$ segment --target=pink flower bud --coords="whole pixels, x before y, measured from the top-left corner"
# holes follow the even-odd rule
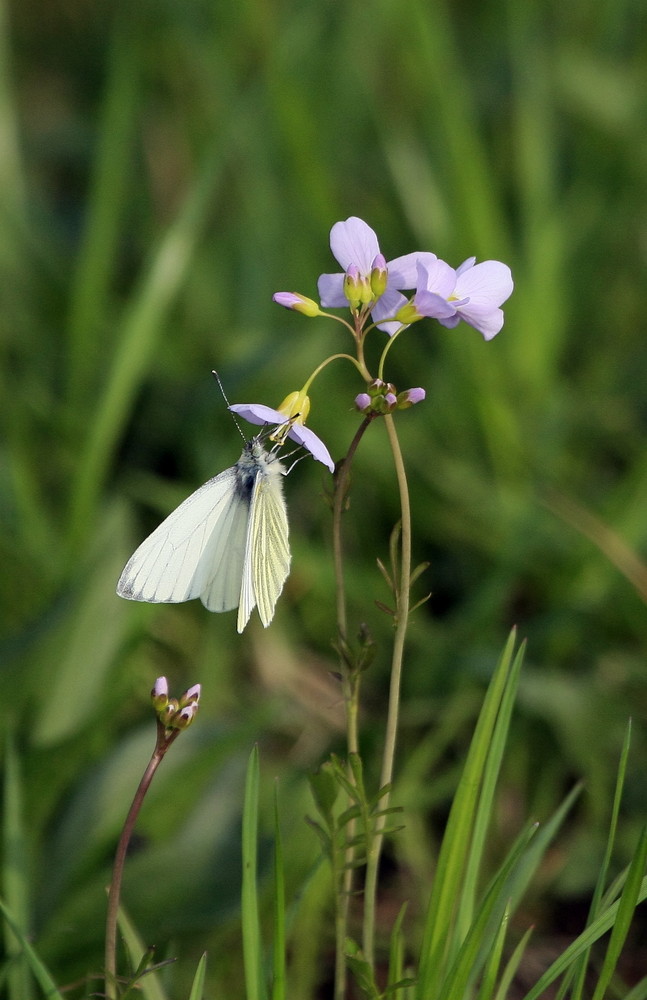
[[[298,293],[284,292],[278,292],[273,295],[273,299],[276,303],[285,307],[301,313],[311,318],[320,315],[321,311],[319,305],[312,299]]]

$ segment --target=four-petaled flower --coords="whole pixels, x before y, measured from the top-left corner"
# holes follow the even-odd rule
[[[363,297],[358,296],[357,301],[371,306],[371,315],[378,328],[392,336],[403,324],[392,320],[398,310],[407,300],[400,290],[415,289],[418,277],[417,266],[419,262],[430,267],[437,259],[435,254],[428,252],[410,253],[386,262],[380,251],[377,235],[362,219],[351,217],[332,226],[329,243],[333,254],[345,273],[323,274],[319,277],[318,286],[321,305],[326,308],[337,308],[346,306],[350,303],[345,291],[350,283],[346,276],[350,274],[353,286],[362,285]]]
[[[309,452],[318,461],[326,465],[332,473],[335,467],[334,463],[326,446],[314,432],[299,422],[297,417],[291,417],[277,409],[272,408],[264,404],[251,403],[229,405],[229,409],[251,423],[258,425],[277,425],[277,428],[287,427],[286,436],[293,440]]]
[[[513,281],[509,267],[501,262],[490,260],[475,264],[476,258],[470,257],[455,271],[441,261],[437,261],[435,267],[426,267],[421,263],[418,269],[419,278],[416,292],[411,303],[420,316],[434,317],[447,328],[454,328],[461,319],[479,331],[486,340],[490,340],[501,330],[504,320],[503,310],[499,307],[509,298],[513,290]],[[400,313],[405,313],[407,306]]]

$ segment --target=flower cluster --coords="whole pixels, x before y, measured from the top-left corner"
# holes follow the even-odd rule
[[[200,684],[193,685],[179,698],[170,698],[167,679],[162,676],[157,679],[151,692],[151,699],[160,724],[167,730],[179,730],[187,728],[193,721],[198,711],[201,688]]]
[[[391,336],[423,317],[435,318],[446,327],[455,327],[461,319],[479,331],[488,341],[502,329],[504,317],[500,307],[512,294],[513,284],[510,269],[499,261],[487,261],[476,264],[476,258],[469,258],[456,269],[429,251],[413,252],[387,262],[380,250],[377,235],[361,218],[351,217],[332,226],[330,244],[333,255],[343,269],[343,273],[322,274],[317,284],[322,308],[350,307],[355,312],[368,309],[376,326]],[[322,315],[316,302],[296,293],[279,292],[273,297],[277,303],[310,316]],[[406,290],[415,293],[409,298],[402,293]]]
[[[358,410],[366,415],[382,415],[397,409],[406,409],[423,400],[426,394],[423,388],[412,388],[398,393],[393,383],[386,383],[380,379],[374,379],[367,387],[367,391],[359,394],[355,399],[355,405]]]
[[[365,415],[377,416],[413,406],[425,398],[424,388],[413,388],[399,393],[384,377],[384,365],[388,351],[398,335],[412,324],[424,318],[434,318],[445,328],[454,328],[462,320],[480,332],[486,341],[491,339],[503,328],[504,316],[501,307],[514,290],[510,267],[498,261],[490,260],[479,263],[471,256],[456,269],[429,251],[412,252],[388,261],[381,252],[376,232],[360,218],[352,217],[333,225],[330,235],[330,247],[343,272],[321,274],[317,282],[320,302],[296,292],[276,292],[273,301],[308,318],[323,316],[337,320],[349,329],[357,344],[357,356],[334,355],[320,364],[301,390],[290,393],[277,409],[258,403],[232,405],[230,409],[253,424],[276,425],[269,438],[281,444],[289,437],[332,471],[334,466],[327,448],[314,433],[304,426],[310,407],[308,392],[312,382],[328,363],[340,357],[352,361],[366,386],[355,398],[355,407]],[[366,334],[375,327],[388,334],[376,376],[368,369],[363,346]],[[352,323],[323,310],[350,308]]]

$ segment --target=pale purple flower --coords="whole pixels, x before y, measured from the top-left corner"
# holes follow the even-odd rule
[[[512,295],[513,282],[509,266],[497,261],[486,261],[476,265],[476,257],[468,258],[455,272],[447,265],[440,269],[423,266],[419,269],[419,286],[412,303],[420,315],[436,318],[446,328],[454,328],[462,319],[481,333],[486,340],[490,340],[501,330],[504,320],[503,310],[499,307]],[[449,272],[454,275],[454,286],[447,295]]]
[[[293,421],[290,426],[287,436],[296,442],[305,449],[318,461],[326,465],[332,473],[335,467],[334,463],[326,446],[314,432],[300,423]],[[249,422],[258,425],[284,425],[288,420],[285,414],[264,404],[245,403],[228,406],[230,410]]]
[[[387,269],[386,286],[371,309],[372,318],[379,328],[392,335],[402,326],[400,322],[383,322],[394,315],[407,300],[400,290],[416,289],[418,261],[430,268],[437,259],[435,254],[428,252],[409,253],[386,263],[381,253],[376,233],[361,218],[351,217],[332,226],[329,243],[333,254],[345,273],[323,274],[319,277],[318,288],[322,307],[338,308],[348,306],[348,300],[344,293],[344,283],[348,270],[354,266],[362,280],[371,288],[371,275],[379,281],[378,290],[384,287],[383,272]]]
[[[367,393],[361,393],[356,396],[354,401],[356,408],[361,412],[366,412],[370,410],[372,402],[371,396]]]

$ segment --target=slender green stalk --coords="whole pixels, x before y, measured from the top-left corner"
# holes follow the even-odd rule
[[[340,651],[348,647],[347,609],[345,589],[342,526],[342,517],[353,457],[362,438],[371,421],[367,417],[359,427],[337,471],[333,503],[333,555],[335,579],[337,626]],[[342,1000],[345,992],[346,967],[345,954],[349,903],[352,890],[353,870],[351,863],[355,852],[351,846],[346,853],[347,866],[341,880],[335,868],[337,854],[333,846],[333,882],[336,894],[335,911],[336,962],[335,971],[335,1000]],[[348,754],[357,753],[359,749],[358,728],[360,675],[350,671],[341,651],[340,658],[343,694],[346,714],[347,746]],[[349,835],[352,839],[352,823],[349,827]],[[338,891],[342,880],[342,891]]]
[[[177,729],[170,731],[158,719],[157,724],[157,736],[155,748],[137,789],[123,827],[116,851],[111,882],[108,895],[105,942],[105,995],[108,1000],[117,1000],[116,956],[117,934],[117,922],[125,861],[131,836],[144,799],[155,773],[165,754],[181,730]]]
[[[399,490],[401,513],[401,552],[400,573],[396,596],[397,619],[392,658],[389,699],[380,782],[380,789],[392,782],[398,727],[401,680],[404,650],[408,621],[410,600],[411,552],[411,515],[408,485],[402,454],[392,416],[388,414],[384,417],[394,462]],[[377,882],[386,816],[382,815],[377,818],[374,834],[368,847],[365,887],[363,944],[364,958],[372,967],[374,962],[374,943]],[[387,809],[390,795],[388,791],[381,800],[380,809]]]
[[[339,640],[342,647],[348,644],[348,633],[346,599],[344,581],[344,569],[342,523],[342,518],[352,462],[359,443],[370,423],[370,418],[365,418],[358,429],[349,447],[347,454],[339,465],[336,477],[333,505],[333,553],[335,580],[337,626]],[[347,664],[341,655],[341,663],[347,726],[347,748],[349,753],[358,753],[358,711],[359,679],[351,677]]]

